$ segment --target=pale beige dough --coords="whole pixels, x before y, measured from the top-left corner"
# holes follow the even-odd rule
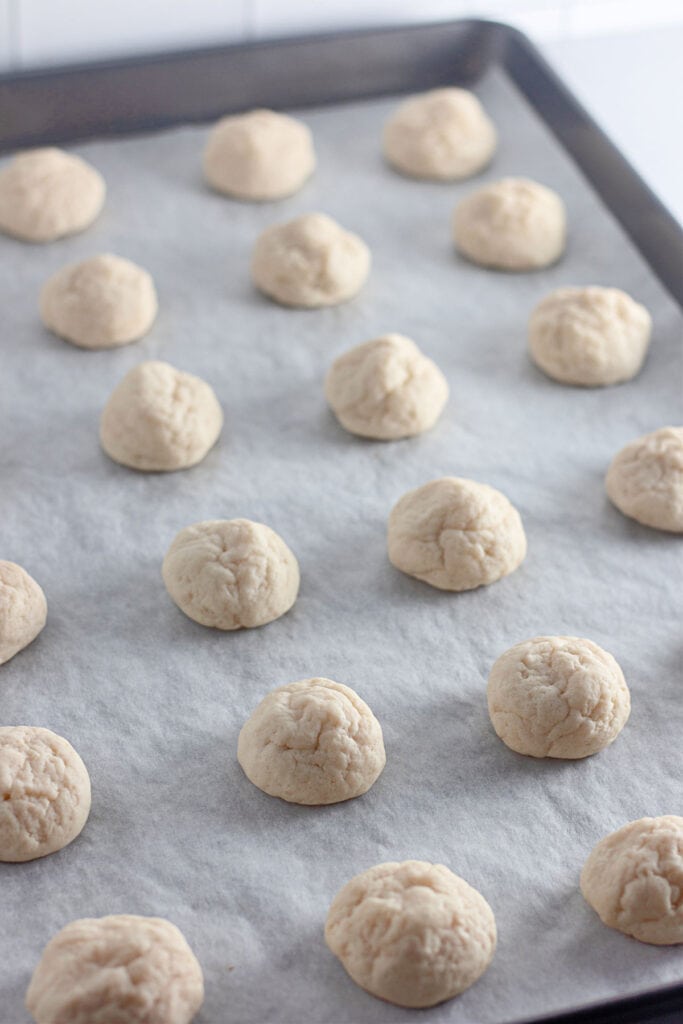
[[[178,533],[165,556],[162,569],[163,580],[172,599],[187,616],[203,625],[224,630],[257,627],[273,621],[287,612],[295,602],[299,586],[299,568],[296,558],[280,536],[267,526],[245,519],[203,521],[187,527]]]
[[[157,361],[146,361],[129,371],[113,392],[104,409],[100,424],[100,438],[103,449],[114,461],[141,471],[173,471],[193,466],[202,460],[218,439],[223,423],[223,414],[213,389],[200,378],[176,369],[168,363]]]
[[[485,186],[465,197],[455,208],[453,220],[453,234],[457,249],[472,262],[491,268],[518,271],[532,270],[547,266],[557,261],[564,251],[566,236],[566,217],[564,205],[557,194],[548,188],[529,179],[517,178],[505,178]]]
[[[255,284],[262,292],[282,305],[293,307],[313,308],[338,304],[353,297],[364,284],[369,273],[371,260],[369,249],[358,236],[345,230],[330,217],[321,213],[311,213],[268,228],[257,238],[252,255],[251,272]]]
[[[602,839],[595,847],[586,861],[581,874],[580,885],[584,897],[606,925],[646,943],[658,945],[683,944],[683,816],[666,815],[655,818],[644,818],[631,822]]]
[[[238,743],[238,760],[249,780],[266,793],[290,802],[307,805],[329,804],[347,800],[365,793],[374,783],[385,766],[386,759],[381,726],[366,703],[349,687],[325,678],[311,678],[278,687],[264,698],[242,728]]]
[[[611,655],[590,640],[565,636],[541,636],[517,644],[500,656],[491,668],[486,695],[493,728],[506,745],[516,752],[535,757],[578,759],[594,754],[611,744],[623,728],[630,714],[630,694],[619,665]]]
[[[98,217],[104,203],[106,191],[104,179],[92,166],[82,159],[57,148],[41,148],[20,153],[0,171],[0,231],[25,241],[36,242],[49,242],[84,230]]]
[[[439,417],[447,401],[449,391],[447,381],[435,363],[424,355],[412,340],[399,334],[389,334],[351,348],[333,363],[325,382],[325,395],[339,422],[351,433],[373,439],[390,440],[413,436],[431,428]]]
[[[36,581],[20,566],[12,562],[0,560],[0,665],[10,660],[16,654],[31,643],[43,629],[47,616],[47,605],[44,593]]]
[[[154,283],[148,272],[129,260],[110,254],[103,254],[64,267],[47,280],[40,293],[40,313],[44,325],[58,336],[81,348],[92,349],[105,349],[128,344],[139,339],[149,331],[157,314],[158,305]]]
[[[54,853],[69,844],[80,834],[87,820],[91,804],[90,778],[83,761],[67,740],[45,728],[26,726],[0,727],[0,862],[24,862]]]
[[[418,861],[407,861],[400,863],[383,863],[369,869],[351,879],[334,898],[328,914],[325,930],[326,943],[358,985],[372,994],[397,1005],[414,1008],[433,1006],[465,991],[485,972],[493,957],[496,945],[496,927],[493,912],[481,894],[445,866]]]
[[[446,181],[459,180],[475,174],[488,164],[495,150],[497,140],[495,128],[476,96],[465,89],[451,87],[435,89],[409,98],[400,105],[386,123],[383,136],[383,149],[385,157],[392,166],[404,174],[420,179]]]
[[[26,996],[26,1006],[38,1024],[189,1024],[204,1001],[203,974],[199,963],[180,930],[165,919],[124,914],[76,920],[65,926],[49,941],[33,974]]]
[[[258,109],[247,113],[223,117],[212,129],[204,153],[203,161],[205,178],[210,185],[218,191],[240,199],[260,201],[279,199],[290,195],[299,190],[315,169],[316,160],[311,133],[307,126],[294,118],[266,109]]]
[[[606,476],[606,491],[613,504],[625,515],[645,525],[664,531],[683,533],[683,427],[665,427],[635,439],[618,452],[611,463]]]
[[[519,513],[502,493],[487,485],[461,478],[445,477],[430,482],[404,494],[391,511],[388,527],[388,552],[390,561],[397,568],[440,589],[455,591],[469,590],[495,581],[515,570],[522,562],[526,553],[526,538]]]

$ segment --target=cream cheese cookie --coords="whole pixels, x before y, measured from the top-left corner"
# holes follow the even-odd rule
[[[47,615],[47,605],[44,593],[39,585],[21,566],[9,561],[0,561],[0,665],[8,661],[33,641],[45,626]]]
[[[621,449],[613,459],[608,470],[605,483],[607,494],[616,507],[625,515],[645,525],[668,532],[683,533],[683,427],[664,427],[634,440]]]

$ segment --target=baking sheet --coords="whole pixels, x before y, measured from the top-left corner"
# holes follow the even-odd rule
[[[199,159],[206,129],[194,128],[75,147],[106,175],[107,209],[89,232],[46,247],[26,246],[0,236],[1,557],[18,561],[43,585],[50,606],[47,628],[32,646],[0,669],[0,721],[47,726],[69,738],[90,768],[93,810],[81,838],[57,855],[23,865],[0,865],[3,928],[0,943],[0,1022],[26,1023],[23,995],[45,942],[72,918],[126,912],[166,916],[181,928],[204,966],[207,992],[199,1024],[350,1024],[427,1019],[376,1000],[356,987],[324,945],[322,932],[329,901],[350,876],[380,861],[414,858],[443,862],[483,892],[496,914],[500,942],[491,968],[467,994],[428,1012],[430,1022],[497,1024],[674,982],[683,977],[680,949],[645,946],[603,927],[578,892],[578,873],[594,842],[631,818],[683,811],[681,804],[681,542],[626,520],[606,501],[602,479],[612,454],[637,434],[681,421],[681,315],[578,172],[503,75],[495,71],[476,89],[498,124],[502,142],[494,164],[478,181],[446,186],[404,180],[382,165],[377,141],[394,99],[303,112],[315,135],[320,169],[299,195],[277,204],[249,205],[227,201],[202,187]],[[235,756],[238,730],[260,699],[277,684],[322,674],[357,688],[383,725],[388,759],[384,773],[365,797],[328,808],[295,807],[267,797],[245,780]],[[632,719],[611,749],[583,762],[536,761],[513,754],[494,736],[486,711],[485,684],[491,664],[510,644],[541,633],[587,635],[617,656],[632,691]],[[441,593],[392,569],[385,555],[386,520],[393,503],[408,489],[450,473],[500,487],[522,513],[530,548],[522,568],[496,585],[460,595]],[[178,529],[201,519],[239,516],[265,521],[280,533],[299,558],[303,586],[293,611],[262,629],[231,634],[206,629],[186,619],[168,598],[159,575],[162,557]],[[100,408],[123,373],[145,358],[162,358],[209,380],[227,414],[223,438],[201,466],[178,474],[144,476],[111,463],[97,447]],[[554,286],[589,283],[620,286],[649,307],[655,322],[651,352],[639,378],[620,387],[591,391],[561,387],[539,374],[524,354],[530,308]],[[421,437],[389,445],[346,435],[325,407],[321,383],[331,359],[352,345],[389,331],[407,333],[440,365],[451,385],[451,400],[436,429]],[[520,276],[490,273],[459,260],[451,249],[449,219],[455,202],[480,182],[507,174],[526,174],[560,191],[568,206],[571,239],[565,260],[550,270]],[[373,275],[360,296],[339,308],[311,312],[281,309],[255,293],[247,275],[251,245],[264,226],[318,208],[362,235],[373,251]],[[44,278],[64,264],[103,251],[129,256],[151,270],[160,292],[161,315],[146,340],[118,351],[90,353],[74,349],[41,329],[36,298]]]

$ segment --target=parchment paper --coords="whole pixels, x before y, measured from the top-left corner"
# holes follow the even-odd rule
[[[681,813],[681,541],[625,519],[606,501],[602,479],[612,455],[635,435],[681,420],[681,316],[565,154],[503,78],[493,74],[478,89],[501,131],[500,152],[480,181],[521,172],[557,189],[567,202],[571,235],[566,259],[548,271],[513,276],[483,271],[454,256],[449,225],[452,207],[479,182],[444,186],[404,180],[382,164],[377,143],[393,99],[303,113],[315,134],[320,169],[300,194],[279,204],[250,205],[227,201],[203,188],[199,160],[206,129],[194,128],[75,147],[105,174],[109,191],[105,213],[87,233],[44,247],[0,238],[1,557],[20,562],[43,585],[49,604],[49,623],[37,642],[0,669],[0,721],[47,726],[69,738],[90,768],[93,810],[82,836],[59,854],[24,865],[1,865],[0,1022],[26,1023],[23,995],[45,942],[72,918],[127,912],[165,916],[180,926],[204,967],[207,993],[199,1024],[356,1024],[417,1021],[495,1024],[681,980],[682,949],[648,947],[605,928],[578,892],[578,876],[586,855],[604,834],[644,814]],[[385,1005],[357,988],[322,942],[330,899],[352,875],[378,862],[410,858],[443,862],[485,894],[497,917],[500,944],[491,968],[468,993],[425,1014]],[[246,780],[236,760],[237,731],[262,697],[277,684],[322,674],[357,688],[384,726],[388,762],[369,794],[345,804],[318,809],[291,806],[263,794]],[[515,755],[496,738],[488,720],[484,685],[493,660],[513,643],[544,632],[588,636],[617,656],[632,691],[632,718],[612,748],[583,762],[539,761]],[[499,487],[521,511],[530,543],[521,569],[495,585],[459,595],[439,592],[392,569],[384,551],[389,508],[408,489],[445,474],[463,475]],[[170,602],[160,578],[161,559],[177,530],[200,519],[237,516],[263,521],[280,532],[299,558],[303,585],[293,611],[262,629],[229,634],[196,626]],[[178,474],[144,475],[116,466],[98,449],[98,417],[108,395],[127,370],[145,358],[162,358],[209,380],[227,414],[223,438],[201,466]],[[531,306],[557,285],[590,283],[621,286],[649,307],[655,321],[652,349],[640,377],[624,386],[594,390],[566,388],[545,378],[526,357],[526,323]],[[326,408],[321,383],[330,361],[347,347],[390,330],[409,334],[447,374],[453,396],[438,426],[423,437],[392,444],[364,442],[343,432]],[[374,258],[371,280],[357,299],[337,308],[313,312],[284,310],[257,295],[247,271],[253,240],[265,226],[317,208],[366,238]],[[161,313],[150,335],[139,344],[98,354],[77,350],[42,330],[36,310],[39,287],[62,264],[103,251],[125,254],[150,269],[158,285]]]

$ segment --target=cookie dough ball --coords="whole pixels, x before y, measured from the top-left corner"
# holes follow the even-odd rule
[[[225,117],[216,124],[210,134],[204,154],[204,171],[207,182],[217,191],[244,200],[273,200],[288,196],[299,190],[315,169],[316,161],[311,133],[307,126],[294,118],[265,109],[258,109],[245,114]]]
[[[270,227],[260,235],[255,244],[252,257],[251,272],[255,284],[265,294],[284,306],[314,308],[338,304],[355,296],[365,282],[370,268],[370,252],[364,242],[356,235],[346,231],[330,217],[319,212],[300,216],[288,222]]]
[[[44,593],[39,585],[21,566],[9,561],[0,561],[0,665],[8,661],[16,654],[31,643],[43,629],[47,615],[47,605]]]
[[[645,525],[664,531],[683,533],[683,427],[664,427],[652,433],[644,435],[625,446],[613,459],[606,477],[606,491],[613,504],[625,515]]]
[[[201,379],[161,361],[146,361],[129,371],[113,392],[104,409],[100,425],[100,439],[104,451],[116,462],[141,471],[173,471],[193,466],[202,460],[218,439],[223,423],[223,414],[213,389]]]
[[[447,401],[449,391],[447,381],[435,363],[424,355],[413,341],[399,334],[389,334],[350,349],[333,363],[325,382],[325,395],[339,422],[351,433],[364,437],[382,440],[390,440],[413,436],[431,428],[439,417]]]
[[[532,270],[548,266],[558,260],[565,248],[566,220],[564,205],[558,195],[546,187],[528,179],[506,178],[497,182],[486,185],[463,199],[455,209],[453,221],[454,238],[457,249],[472,262],[491,268],[517,271]]]
[[[26,1006],[38,1024],[154,1024],[189,1024],[203,1003],[204,995],[203,977],[200,965],[179,929],[165,919],[130,915],[75,920],[56,934],[47,945],[33,974],[26,996]]]
[[[577,759],[595,754],[613,742],[627,721],[630,713],[630,694],[619,665],[612,656],[590,640],[563,636],[542,636],[516,644],[497,659],[489,676],[487,694],[489,712],[494,729],[506,745],[516,752],[534,757]]]
[[[369,790],[385,766],[386,758],[380,724],[364,701],[349,687],[325,678],[312,678],[282,686],[269,693],[258,706],[241,730],[238,745],[238,760],[249,780],[266,793],[293,803],[308,805],[331,804],[357,797]]]
[[[0,171],[0,231],[25,241],[36,242],[49,242],[84,230],[97,218],[104,204],[106,189],[104,179],[92,166],[80,158],[56,148],[41,148],[20,153]]]
[[[170,597],[187,616],[200,624],[223,630],[257,627],[273,621],[286,613],[295,603],[299,586],[299,568],[296,558],[280,536],[267,526],[245,519],[204,521],[185,528],[178,533],[165,556],[162,569],[163,580]]]
[[[24,862],[54,853],[72,842],[82,831],[89,814],[91,803],[90,779],[83,761],[67,740],[45,728],[25,726],[0,727],[0,862]]]
[[[156,292],[151,276],[144,270],[129,260],[105,253],[65,267],[48,279],[40,293],[40,313],[44,325],[55,334],[79,347],[89,349],[103,349],[121,346],[137,340],[147,333],[153,324],[158,308]]]
[[[492,583],[515,570],[522,562],[526,553],[526,538],[519,513],[502,493],[487,485],[461,478],[445,477],[433,481],[406,493],[391,510],[388,528],[388,552],[391,563],[398,569],[443,590],[462,591]]]
[[[384,156],[394,168],[406,175],[420,179],[444,181],[459,180],[475,174],[488,164],[495,150],[497,138],[494,126],[474,94],[462,88],[439,88],[410,98],[401,104],[385,125],[383,140]]]
[[[606,925],[646,943],[658,945],[683,944],[683,816],[666,815],[656,818],[643,818],[632,822],[605,837],[595,847],[586,861],[581,874],[580,885],[584,897]]]
[[[480,893],[444,866],[418,861],[407,861],[400,863],[382,863],[352,878],[337,894],[329,910],[325,930],[326,943],[355,982],[373,995],[403,1007],[416,1008],[429,1007],[462,993],[482,975],[492,960],[496,945],[496,926],[492,910]]]

